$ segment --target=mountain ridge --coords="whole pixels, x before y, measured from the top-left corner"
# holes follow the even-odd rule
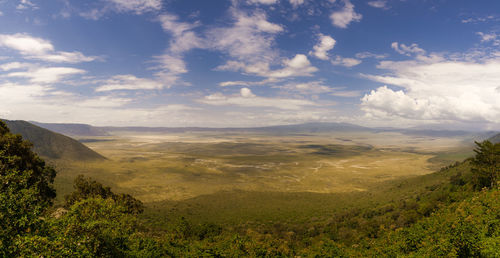
[[[43,157],[51,159],[64,159],[85,161],[92,160],[102,160],[106,158],[74,139],[65,135],[54,132],[25,121],[19,120],[14,121],[10,120],[1,119],[1,121],[5,122],[13,134],[19,134],[26,140],[30,141],[33,145],[33,150],[38,154]]]
[[[495,131],[484,131],[480,132],[476,131],[442,129],[409,128],[367,127],[348,123],[338,122],[313,122],[297,124],[267,126],[253,127],[159,127],[137,126],[95,126],[87,124],[42,123],[33,121],[32,123],[49,130],[54,131],[72,137],[110,136],[115,132],[130,132],[153,133],[175,133],[198,132],[232,132],[267,133],[274,133],[278,134],[289,133],[317,133],[340,132],[372,132],[376,133],[383,132],[396,132],[408,135],[419,135],[435,137],[448,137],[473,135],[479,138],[486,139],[499,133]]]

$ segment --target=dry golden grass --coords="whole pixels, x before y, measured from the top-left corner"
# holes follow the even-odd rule
[[[350,133],[279,136],[271,135],[212,133],[157,134],[139,135],[122,133],[116,136],[103,138],[109,140],[86,143],[90,147],[106,157],[108,161],[80,163],[58,163],[59,170],[58,185],[67,184],[76,174],[85,174],[112,186],[119,191],[127,192],[146,202],[169,200],[181,200],[226,190],[329,193],[363,191],[375,182],[427,174],[432,172],[430,160],[438,153],[452,150],[461,146],[461,139],[457,138],[414,137],[392,133]],[[67,187],[61,187],[60,192],[64,193],[71,190]]]

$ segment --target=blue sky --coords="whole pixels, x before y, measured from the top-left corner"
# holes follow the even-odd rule
[[[81,1],[61,0],[0,0],[0,118],[101,125],[241,127],[312,122],[346,122],[370,126],[408,127],[413,126],[500,130],[500,1],[492,0],[375,0],[371,1],[335,0],[116,0]]]

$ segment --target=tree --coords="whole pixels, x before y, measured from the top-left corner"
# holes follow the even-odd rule
[[[52,186],[56,173],[54,169],[46,165],[44,161],[36,154],[32,150],[32,144],[23,140],[21,136],[12,134],[4,122],[0,121],[0,256],[8,256],[12,250],[12,245],[15,238],[36,231],[40,224],[42,215],[51,204],[56,195],[54,188]]]
[[[122,206],[126,207],[128,213],[134,214],[138,214],[142,213],[144,209],[144,205],[141,201],[136,199],[128,194],[116,194],[112,192],[110,187],[104,186],[100,183],[96,181],[91,178],[87,178],[82,175],[80,175],[75,178],[74,183],[74,187],[75,191],[70,194],[65,196],[66,202],[65,206],[68,208],[77,202],[85,199],[92,198],[112,199]]]
[[[484,141],[480,143],[476,142],[477,147],[473,150],[476,154],[472,161],[473,184],[476,189],[481,189],[484,187],[493,188],[498,185],[498,181],[500,178],[500,143],[493,144],[489,141]]]

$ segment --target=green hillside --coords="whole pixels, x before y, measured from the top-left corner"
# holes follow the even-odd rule
[[[14,134],[20,134],[25,139],[29,141],[33,144],[33,149],[36,153],[45,158],[54,159],[79,160],[81,161],[105,159],[103,156],[92,150],[81,143],[69,137],[48,130],[24,121],[15,121],[3,120]]]

